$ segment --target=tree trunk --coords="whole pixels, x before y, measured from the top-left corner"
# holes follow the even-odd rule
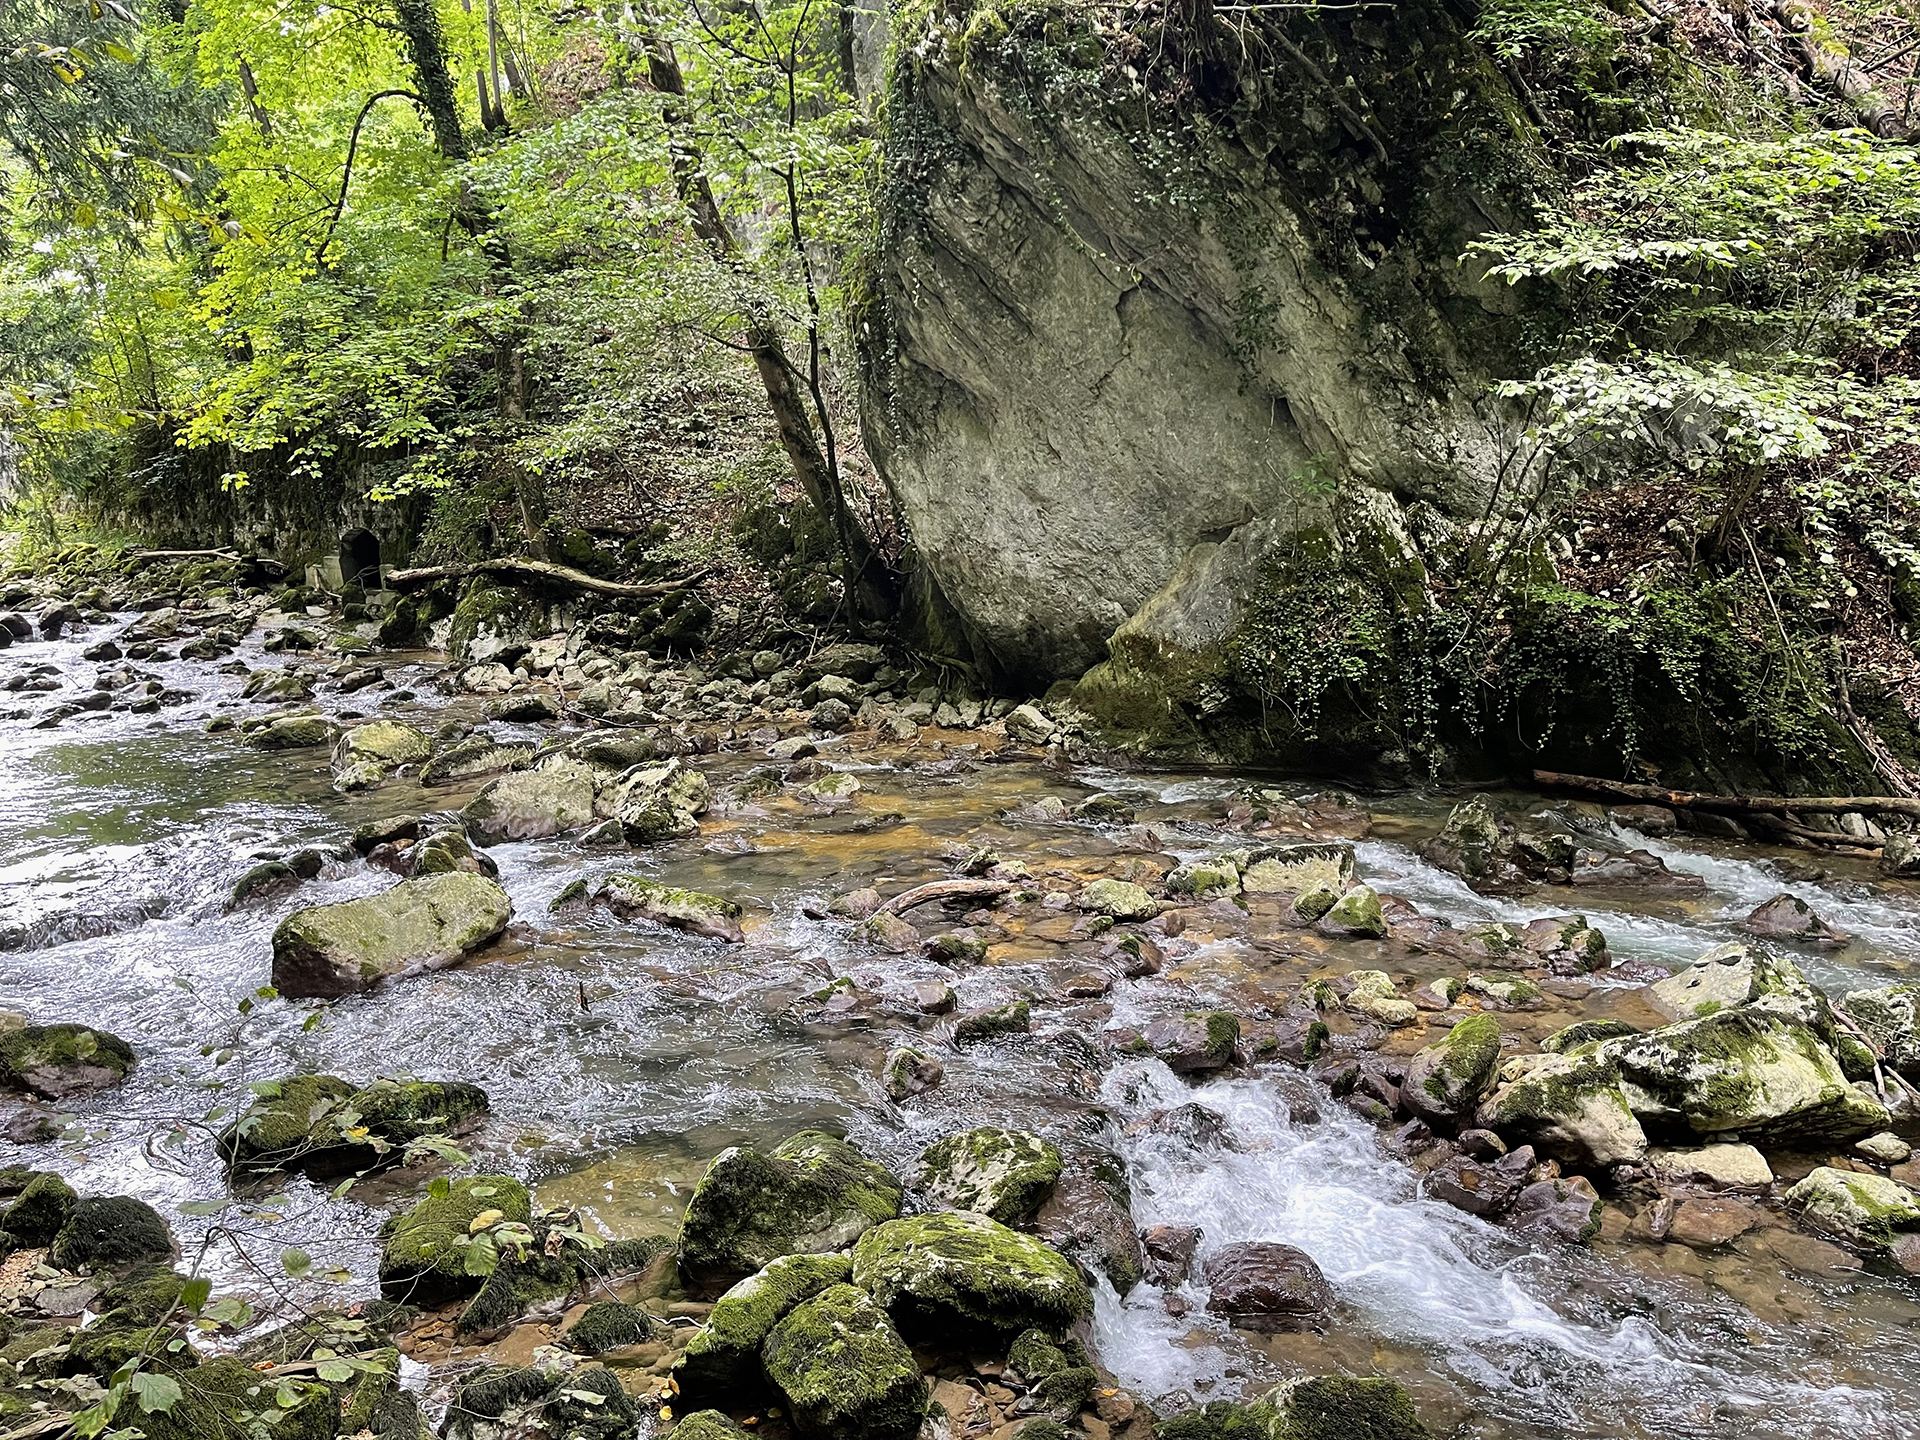
[[[465,161],[468,152],[459,117],[455,87],[446,58],[444,38],[431,0],[392,0],[405,42],[409,59],[417,77],[419,93],[427,111],[437,147],[446,161]]]
[[[508,463],[523,527],[530,549],[537,559],[547,559],[545,532],[548,515],[543,479],[511,455],[512,448],[524,429],[527,416],[527,379],[522,350],[518,344],[508,341],[499,345],[496,364],[505,444],[509,454]]]
[[[746,339],[792,469],[808,498],[834,526],[845,563],[849,605],[855,603],[857,592],[879,562],[868,536],[847,505],[837,470],[822,450],[814,423],[794,382],[796,371],[773,319],[764,306],[749,298]],[[701,152],[684,138],[688,122],[681,106],[670,103],[663,108],[672,172],[695,233],[722,266],[736,271],[745,268],[738,244],[719,210],[706,177]],[[657,31],[648,30],[644,37],[651,85],[663,95],[684,100],[685,81],[671,46]]]

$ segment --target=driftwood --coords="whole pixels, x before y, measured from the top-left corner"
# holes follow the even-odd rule
[[[238,552],[229,547],[208,549],[183,549],[130,551],[126,558],[139,561],[166,559],[208,558],[238,561],[243,558]]]
[[[927,883],[908,890],[882,903],[873,914],[899,914],[910,908],[935,900],[970,899],[984,900],[997,898],[1015,888],[1010,882],[967,879],[958,879]]]
[[[491,574],[513,576],[621,598],[644,598],[658,596],[693,586],[708,576],[711,570],[698,571],[676,580],[638,585],[605,580],[566,566],[532,559],[502,558],[462,564],[427,567],[392,571],[384,578],[387,588],[406,592],[440,580],[460,578],[475,574]]]
[[[1726,796],[1683,791],[1541,770],[1533,771],[1534,782],[1549,788],[1577,790],[1640,803],[1651,803],[1675,808],[1742,814],[1785,816],[1795,812],[1810,814],[1897,814],[1920,817],[1920,799],[1882,796],[1812,797]]]

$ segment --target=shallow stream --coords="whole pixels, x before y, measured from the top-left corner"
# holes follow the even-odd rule
[[[1787,1228],[1761,1228],[1716,1251],[1634,1241],[1614,1224],[1589,1248],[1529,1241],[1419,1194],[1412,1172],[1382,1151],[1379,1131],[1323,1093],[1318,1124],[1292,1122],[1278,1077],[1257,1071],[1194,1086],[1153,1061],[1108,1061],[1100,1030],[1203,1003],[1258,1016],[1307,976],[1373,965],[1421,973],[1370,942],[1326,942],[1278,957],[1227,931],[1176,948],[1165,971],[1091,1000],[1066,997],[1073,957],[1038,934],[957,975],[921,958],[874,955],[801,907],[868,884],[896,887],[945,874],[941,846],[986,844],[1043,872],[1115,852],[1114,826],[1020,823],[1003,812],[1044,795],[1121,794],[1193,854],[1233,843],[1224,802],[1253,776],[1062,772],[1031,762],[953,764],[965,749],[836,753],[865,785],[854,807],[809,809],[786,797],[709,817],[698,840],[617,858],[554,840],[492,849],[517,915],[506,940],[475,962],[323,1006],[265,998],[272,929],[292,908],[373,891],[391,877],[347,859],[283,900],[228,912],[232,883],[260,858],[342,838],[369,817],[455,807],[479,786],[426,791],[406,780],[352,798],[333,794],[324,750],[263,753],[204,725],[213,714],[244,714],[236,677],[177,662],[152,668],[199,699],[155,716],[81,715],[52,730],[0,721],[0,1003],[39,1020],[82,1020],[132,1040],[141,1062],[128,1085],[77,1107],[85,1137],[12,1149],[7,1161],[60,1169],[82,1190],[133,1192],[168,1212],[190,1256],[202,1244],[224,1287],[259,1289],[246,1246],[176,1207],[225,1193],[206,1128],[245,1099],[244,1084],[298,1072],[469,1078],[490,1092],[491,1120],[464,1143],[476,1166],[523,1174],[546,1200],[578,1203],[610,1234],[667,1233],[708,1158],[730,1143],[772,1144],[808,1124],[838,1129],[902,1174],[935,1135],[989,1122],[1117,1148],[1129,1161],[1136,1222],[1200,1224],[1203,1254],[1241,1239],[1285,1240],[1310,1252],[1335,1286],[1341,1313],[1325,1332],[1256,1337],[1207,1318],[1204,1291],[1101,1293],[1095,1331],[1103,1361],[1147,1397],[1235,1395],[1302,1370],[1392,1374],[1407,1384],[1435,1434],[1494,1437],[1920,1437],[1920,1285]],[[1482,898],[1411,848],[1445,816],[1444,797],[1374,798],[1371,835],[1358,844],[1361,877],[1429,913],[1464,920],[1584,912],[1607,936],[1615,959],[1681,963],[1728,937],[1756,903],[1787,890],[1856,938],[1844,949],[1798,957],[1830,992],[1912,973],[1920,958],[1920,892],[1880,884],[1864,862],[1826,861],[1823,879],[1788,880],[1788,854],[1730,842],[1628,840],[1708,882],[1688,899],[1562,893],[1513,901]],[[743,902],[749,943],[734,947],[610,919],[555,921],[547,905],[570,879],[632,867]],[[877,1080],[888,1047],[940,1027],[907,993],[917,978],[950,979],[964,1008],[1030,995],[1037,1001],[1031,1040],[949,1053],[943,1087],[896,1107]],[[367,1184],[342,1198],[295,1180],[267,1233],[372,1287],[374,1230],[402,1183]],[[1128,1131],[1141,1116],[1196,1098],[1227,1116],[1224,1146]],[[85,687],[92,630],[75,642],[24,643],[0,653],[0,678],[51,662]],[[434,725],[478,718],[473,700],[398,703],[366,691],[321,702]],[[850,1009],[808,999],[841,974],[857,982]],[[435,656],[387,672],[426,697]],[[717,780],[765,761],[747,753],[700,759]]]

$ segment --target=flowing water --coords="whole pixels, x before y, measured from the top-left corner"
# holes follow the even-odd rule
[[[391,877],[342,858],[291,897],[228,912],[232,882],[260,858],[338,840],[363,819],[456,806],[472,792],[395,783],[355,798],[333,794],[323,751],[261,753],[203,726],[210,715],[243,714],[236,677],[176,663],[149,668],[200,698],[152,717],[86,716],[47,731],[0,720],[0,1006],[110,1029],[135,1043],[141,1064],[127,1086],[73,1108],[83,1127],[56,1144],[16,1147],[9,1161],[61,1169],[83,1190],[140,1194],[161,1208],[228,1289],[258,1291],[257,1244],[297,1245],[371,1288],[374,1229],[404,1186],[396,1179],[336,1196],[296,1180],[265,1219],[182,1215],[177,1207],[225,1193],[208,1137],[253,1082],[304,1071],[470,1078],[491,1094],[492,1118],[465,1143],[476,1165],[525,1175],[545,1200],[576,1203],[610,1234],[668,1233],[708,1158],[730,1143],[771,1144],[807,1124],[837,1129],[903,1174],[931,1137],[974,1123],[1014,1124],[1119,1150],[1129,1163],[1135,1222],[1199,1224],[1203,1256],[1237,1240],[1286,1240],[1312,1254],[1336,1289],[1340,1313],[1324,1331],[1256,1337],[1212,1322],[1202,1289],[1101,1291],[1094,1331],[1102,1359],[1124,1383],[1153,1398],[1235,1396],[1302,1370],[1392,1374],[1408,1385],[1434,1433],[1473,1436],[1920,1437],[1920,1295],[1913,1281],[1776,1226],[1712,1252],[1632,1241],[1612,1225],[1591,1248],[1532,1242],[1421,1195],[1414,1173],[1382,1151],[1376,1129],[1324,1094],[1317,1124],[1291,1121],[1279,1076],[1258,1071],[1192,1085],[1153,1061],[1108,1061],[1099,1030],[1205,1004],[1257,1015],[1306,975],[1376,963],[1368,946],[1264,956],[1227,929],[1175,947],[1167,970],[1093,1001],[1064,998],[1073,955],[1036,934],[964,972],[850,948],[842,925],[806,919],[802,906],[866,884],[899,886],[944,874],[941,846],[985,844],[1065,876],[1116,852],[1111,827],[1021,824],[1003,812],[1045,794],[1122,793],[1175,851],[1230,844],[1222,803],[1246,777],[1082,772],[868,751],[829,759],[862,767],[860,803],[828,814],[780,797],[709,817],[700,839],[616,860],[555,840],[493,849],[518,918],[505,940],[474,963],[322,1006],[266,997],[272,928],[294,907],[371,892]],[[1377,801],[1361,876],[1434,915],[1519,920],[1581,908],[1608,936],[1615,958],[1680,963],[1727,937],[1757,902],[1789,890],[1856,938],[1843,950],[1800,957],[1830,991],[1909,974],[1920,958],[1920,895],[1877,884],[1861,861],[1797,882],[1756,847],[1619,837],[1707,880],[1692,897],[1487,900],[1415,855],[1446,802],[1417,796]],[[619,865],[728,895],[748,906],[748,944],[733,947],[611,920],[551,919],[547,905],[569,880]],[[916,978],[951,980],[965,1008],[1036,996],[1034,1039],[949,1054],[946,1084],[901,1108],[887,1101],[876,1075],[889,1046],[935,1027],[907,993]],[[1195,1098],[1227,1117],[1227,1140],[1211,1147],[1138,1129],[1132,1121]],[[80,644],[35,642],[0,653],[0,679],[45,663],[88,685]],[[381,700],[381,712],[424,725],[475,718],[464,702]],[[851,1009],[810,998],[841,974],[857,981]],[[745,753],[700,761],[719,780],[764,761]],[[388,674],[425,694],[434,656]],[[321,702],[343,715],[379,691]]]

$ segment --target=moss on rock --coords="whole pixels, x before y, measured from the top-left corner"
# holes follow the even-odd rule
[[[40,1173],[28,1183],[0,1218],[5,1230],[26,1246],[44,1245],[50,1243],[65,1224],[78,1198],[76,1193],[58,1174]]]
[[[488,1211],[498,1211],[504,1219],[525,1224],[531,1219],[531,1200],[525,1185],[510,1176],[484,1175],[453,1180],[444,1195],[429,1195],[404,1214],[391,1217],[380,1227],[382,1246],[379,1269],[382,1292],[388,1300],[422,1302],[475,1288],[478,1280],[466,1273],[464,1240],[475,1220]]]
[[[592,1304],[561,1336],[561,1344],[578,1353],[596,1355],[618,1347],[643,1342],[653,1334],[654,1322],[644,1309],[621,1301],[600,1301]]]
[[[960,1047],[1014,1035],[1031,1033],[1031,1007],[1026,1001],[1019,1001],[995,1008],[973,1012],[958,1018],[953,1033],[953,1043]]]
[[[95,1270],[125,1266],[145,1261],[171,1260],[174,1250],[173,1237],[161,1216],[146,1202],[127,1196],[103,1196],[78,1199],[51,1245],[50,1257],[55,1264],[67,1269],[89,1268]]]
[[[1147,890],[1134,883],[1108,878],[1092,881],[1081,890],[1076,902],[1081,909],[1108,916],[1119,921],[1150,919],[1158,913],[1159,905]]]
[[[1051,1246],[972,1212],[948,1212],[902,1218],[876,1227],[860,1238],[854,1249],[854,1279],[900,1319],[935,1326],[972,1326],[1010,1333],[1031,1328],[1060,1332],[1091,1313],[1092,1297],[1075,1266]]]
[[[698,1403],[704,1396],[719,1400],[750,1390],[760,1382],[758,1362],[761,1347],[777,1323],[796,1306],[833,1285],[847,1283],[853,1274],[850,1255],[836,1254],[789,1255],[776,1258],[760,1271],[736,1284],[718,1299],[704,1326],[689,1341],[675,1365],[675,1377],[683,1393]]]
[[[592,893],[591,902],[606,908],[623,918],[639,918],[682,931],[741,944],[745,938],[738,922],[743,912],[741,905],[716,895],[670,886],[639,875],[622,873],[608,876]]]
[[[62,1023],[47,1025],[30,1025],[0,1034],[0,1084],[47,1098],[60,1099],[113,1085],[123,1081],[136,1065],[135,1052],[127,1042],[108,1032],[76,1024]]]
[[[785,1395],[798,1433],[830,1440],[909,1440],[918,1433],[926,1411],[926,1388],[913,1355],[884,1311],[867,1293],[851,1284],[838,1284],[801,1303],[777,1324],[764,1345],[763,1361],[769,1379]]]
[[[1056,1146],[1032,1133],[989,1126],[981,1127],[936,1141],[922,1153],[916,1187],[937,1208],[976,1211],[1010,1226],[1030,1219],[1051,1194],[1062,1173],[1062,1158]]]
[[[465,871],[416,877],[370,897],[299,910],[282,922],[273,935],[273,981],[282,994],[298,997],[329,997],[365,991],[384,979],[450,965],[497,938],[512,918],[512,903],[495,881]]]
[[[899,1215],[902,1191],[896,1178],[845,1141],[818,1131],[805,1131],[787,1139],[766,1156],[746,1147],[733,1147],[716,1157],[692,1194],[679,1234],[681,1269],[701,1285],[728,1282],[758,1270],[781,1255],[824,1253],[845,1247],[872,1226]]]

